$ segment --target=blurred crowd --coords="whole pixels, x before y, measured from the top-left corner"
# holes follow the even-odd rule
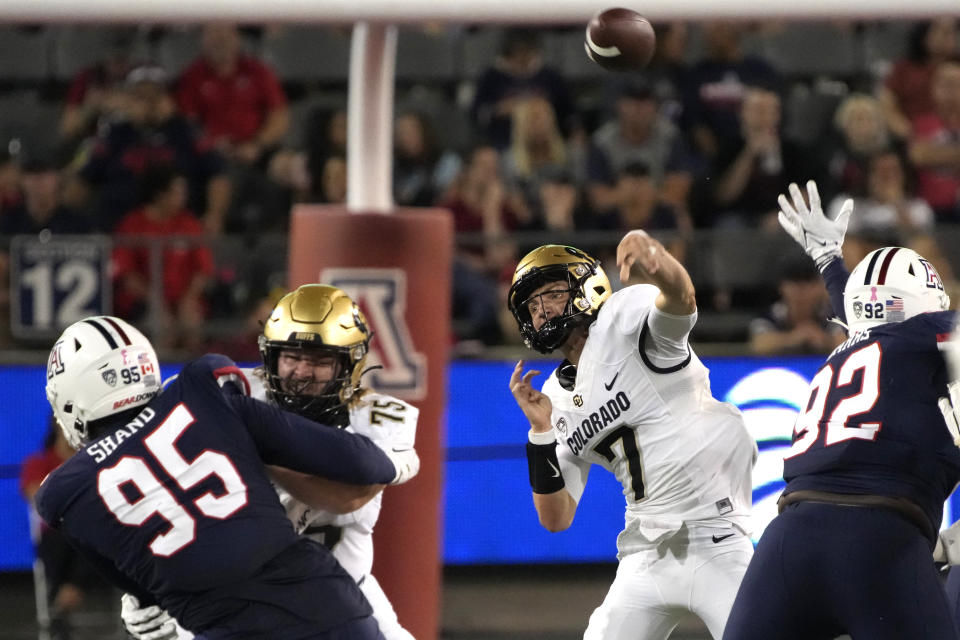
[[[483,30],[425,28],[421,36],[446,43],[460,39],[484,43],[477,72],[461,79],[398,81],[393,194],[399,206],[442,206],[451,210],[457,234],[452,311],[457,344],[481,347],[516,339],[503,301],[518,255],[546,241],[573,242],[611,264],[614,245],[624,230],[640,228],[656,235],[689,269],[707,247],[727,254],[717,264],[752,270],[755,277],[724,280],[708,267],[696,269],[701,314],[748,313],[756,318],[715,336],[744,342],[758,353],[824,352],[837,343],[843,332],[828,324],[829,306],[818,277],[788,251],[763,249],[784,240],[776,222],[777,198],[790,183],[816,179],[825,205],[836,210],[847,197],[856,201],[845,248],[849,265],[879,245],[908,245],[934,261],[955,293],[960,257],[938,231],[960,224],[960,44],[955,17],[907,25],[817,24],[811,37],[792,24],[659,24],[657,55],[644,73],[615,74],[563,65],[572,54],[556,55],[556,42],[575,48],[579,30],[498,29],[495,38],[476,38]],[[302,51],[322,43],[285,34],[284,28],[211,24],[186,33],[154,27],[101,29],[102,56],[60,83],[42,83],[43,100],[56,104],[58,120],[35,132],[1,129],[0,175],[0,324],[9,317],[7,246],[14,234],[107,234],[117,240],[111,259],[113,313],[139,324],[148,314],[170,328],[158,346],[193,351],[244,344],[283,278],[284,256],[271,255],[279,270],[256,266],[262,238],[286,232],[291,206],[299,202],[345,203],[347,183],[345,77],[302,81],[280,53],[295,45]],[[869,61],[837,59],[817,70],[815,48],[865,40],[867,32],[875,37]],[[238,335],[210,340],[210,320],[235,318]],[[157,55],[158,45],[180,38],[181,65]],[[230,263],[216,248],[231,238],[239,242],[244,259]],[[164,239],[158,261],[142,239]],[[345,44],[345,33],[327,29],[331,39]],[[24,87],[0,80],[8,95]],[[7,108],[0,91],[0,128]]]

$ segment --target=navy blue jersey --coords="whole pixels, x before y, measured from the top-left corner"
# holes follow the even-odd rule
[[[304,567],[312,565],[355,588],[353,582],[320,545],[297,551],[292,562],[278,562],[299,540],[264,469],[264,462],[358,484],[388,483],[396,473],[392,463],[371,440],[341,430],[325,427],[246,396],[222,391],[217,378],[245,383],[238,368],[224,356],[208,355],[186,365],[180,375],[126,424],[119,424],[78,452],[45,480],[36,497],[39,514],[101,565],[119,587],[161,605],[194,630],[234,615],[250,601],[272,601],[278,584],[289,587],[304,579]],[[312,579],[300,597],[314,608],[330,602],[329,622],[336,623],[370,613],[365,601],[347,588]],[[301,554],[321,556],[306,561]]]
[[[785,493],[800,490],[818,490],[836,493],[890,496],[908,498],[924,510],[935,530],[941,525],[943,503],[960,480],[960,452],[953,442],[937,404],[938,397],[945,396],[947,375],[937,341],[947,339],[956,318],[954,311],[923,313],[902,322],[880,325],[859,333],[837,348],[814,377],[806,410],[797,417],[792,448],[785,458],[784,475],[787,485]]]

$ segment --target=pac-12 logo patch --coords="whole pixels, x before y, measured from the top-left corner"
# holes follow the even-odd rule
[[[391,394],[406,400],[418,400],[425,396],[427,388],[427,357],[415,348],[405,317],[407,302],[406,273],[400,269],[354,268],[334,268],[322,270],[319,281],[334,285],[346,292],[362,310],[375,337],[371,342],[367,363],[368,367],[374,368],[369,374],[370,386],[382,392]]]
[[[859,301],[854,301],[852,307],[853,312],[855,316],[858,320],[861,316],[863,311],[863,304]]]
[[[564,417],[560,417],[557,422],[556,425],[557,430],[562,434],[560,435],[567,436],[567,424]]]
[[[109,369],[100,373],[104,381],[111,387],[115,387],[117,382],[117,372],[113,369]]]

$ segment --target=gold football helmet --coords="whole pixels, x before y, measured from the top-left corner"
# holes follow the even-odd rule
[[[320,422],[345,426],[347,419],[346,405],[358,394],[372,335],[363,314],[356,303],[343,291],[333,286],[318,284],[308,284],[300,287],[280,299],[265,324],[259,343],[269,394],[280,407]],[[285,351],[299,351],[321,356],[333,356],[336,361],[334,376],[317,395],[305,392],[313,380],[299,381],[281,377],[278,372],[279,355]]]
[[[579,249],[562,245],[543,245],[529,253],[521,259],[516,269],[508,296],[508,306],[517,321],[521,335],[528,346],[542,353],[549,353],[564,343],[575,327],[588,324],[594,320],[599,309],[611,294],[611,287],[608,278],[598,261]],[[548,283],[562,280],[567,283],[570,296],[564,313],[557,317],[551,318],[537,331],[534,327],[528,305],[534,291]]]

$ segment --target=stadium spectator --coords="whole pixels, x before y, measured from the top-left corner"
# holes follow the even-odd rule
[[[304,134],[304,146],[307,159],[307,167],[310,178],[311,190],[311,196],[316,197],[321,197],[322,174],[327,160],[332,156],[346,157],[347,148],[347,114],[344,108],[329,109],[318,108],[311,111],[307,118]]]
[[[877,153],[889,148],[892,142],[881,104],[876,98],[862,93],[852,93],[841,102],[834,115],[834,125],[841,136],[832,138],[826,153],[826,179],[822,181],[823,195],[828,198],[841,192],[854,197],[863,196],[867,190],[867,166],[869,159]]]
[[[109,29],[108,44],[105,57],[77,72],[71,80],[67,93],[66,101],[59,125],[60,135],[67,147],[72,148],[84,138],[95,135],[99,124],[122,110],[124,84],[128,74],[135,66],[133,48],[136,30],[128,27],[100,28]]]
[[[0,207],[0,345],[5,346],[10,343],[10,288],[8,247],[12,236],[22,234],[38,234],[45,230],[57,234],[89,233],[93,228],[88,218],[63,205],[61,195],[61,176],[53,164],[41,159],[27,160],[21,168],[19,161],[8,156],[6,164],[0,159],[0,201],[6,200]]]
[[[597,222],[596,217],[586,202],[585,196],[570,171],[559,169],[545,172],[538,183],[536,197],[532,202],[530,218],[520,226],[521,230],[548,232],[557,236],[570,235],[579,230],[595,228],[604,228],[603,221]],[[521,253],[526,249],[522,246]]]
[[[185,69],[178,82],[176,97],[181,112],[198,123],[204,133],[229,160],[252,166],[279,145],[289,129],[290,117],[286,96],[275,73],[264,63],[244,51],[241,36],[235,24],[213,23],[204,26],[201,37],[201,55]]]
[[[939,222],[960,223],[960,57],[939,63],[936,68],[932,80],[933,111],[916,119],[912,139],[909,146],[909,159],[917,171],[917,194],[929,203],[936,213]]]
[[[914,120],[934,110],[932,94],[932,78],[938,64],[960,53],[957,38],[957,19],[953,17],[944,17],[934,20],[916,23],[909,36],[907,57],[897,61],[879,89],[879,96],[891,131],[901,139],[911,138]]]
[[[681,263],[685,260],[688,234],[692,231],[692,225],[687,216],[677,210],[670,204],[661,200],[658,196],[656,183],[648,168],[641,162],[637,161],[626,165],[619,172],[616,182],[616,204],[613,213],[617,222],[617,229],[624,232],[634,229],[642,230],[660,238],[669,252]]]
[[[683,111],[683,92],[689,67],[686,58],[689,47],[689,28],[687,23],[680,21],[665,23],[658,23],[653,26],[656,36],[656,48],[653,57],[644,74],[653,88],[654,93],[660,105],[660,113],[676,124],[680,122]]]
[[[172,164],[187,178],[189,186],[188,207],[194,211],[201,212],[205,228],[212,233],[219,233],[222,229],[230,197],[230,181],[226,175],[223,159],[187,120],[177,112],[174,101],[167,87],[167,74],[161,67],[148,65],[135,68],[128,74],[124,99],[124,118],[101,129],[89,154],[78,173],[79,180],[72,184],[80,192],[71,194],[70,202],[87,201],[90,189],[96,188],[93,207],[97,216],[97,228],[110,231],[121,216],[137,205],[137,181],[149,166],[156,164]]]
[[[398,115],[395,122],[394,163],[393,190],[396,203],[401,206],[429,207],[434,205],[442,198],[462,168],[462,160],[454,151],[445,149],[440,146],[434,127],[426,114],[414,111],[405,111]]]
[[[21,180],[22,176],[21,164],[19,155],[12,154],[5,148],[1,148],[0,153],[0,218],[7,211],[22,204]]]
[[[698,152],[707,158],[714,158],[722,147],[734,143],[740,133],[739,118],[743,102],[750,87],[763,87],[773,91],[779,90],[782,80],[781,76],[764,60],[744,53],[742,42],[745,27],[731,22],[711,21],[704,25],[703,32],[706,55],[689,72],[685,89],[683,120],[685,130],[691,137]]]
[[[904,160],[896,151],[889,149],[875,154],[866,160],[866,193],[861,196],[850,193],[842,193],[830,201],[827,214],[834,218],[847,198],[854,197],[856,215],[851,217],[843,247],[844,259],[849,264],[856,264],[871,251],[886,246],[910,246],[916,236],[932,234],[935,223],[934,212],[924,200],[915,196],[908,183]],[[939,258],[935,254],[931,259]]]
[[[275,73],[264,63],[243,49],[243,40],[236,25],[218,22],[204,25],[201,36],[201,55],[185,69],[178,82],[176,96],[178,105],[183,114],[198,123],[203,133],[228,161],[233,185],[233,202],[225,226],[227,231],[251,231],[285,229],[290,202],[287,180],[270,171],[271,161],[279,155],[292,153],[280,147],[290,127],[290,114],[285,93]]]
[[[791,256],[784,260],[780,266],[778,277],[779,298],[764,315],[751,321],[749,328],[749,351],[755,354],[762,355],[809,353],[827,353],[847,338],[843,328],[828,321],[832,315],[827,292],[815,264],[803,255],[799,258]]]
[[[449,198],[443,205],[452,211],[455,233],[469,236],[458,243],[455,252],[453,279],[453,315],[456,336],[462,340],[480,340],[488,344],[499,340],[496,303],[497,291],[496,284],[500,274],[516,257],[516,247],[504,235],[522,224],[515,209],[511,206],[504,183],[498,151],[490,146],[479,146],[470,154],[468,162],[455,183]]]
[[[119,242],[113,253],[115,286],[114,305],[117,315],[136,321],[144,319],[149,314],[160,313],[158,327],[163,327],[165,334],[154,339],[160,345],[196,350],[200,347],[203,337],[203,322],[208,313],[205,290],[215,269],[211,249],[201,243],[178,241],[177,236],[203,237],[203,225],[186,206],[186,178],[173,167],[161,165],[148,169],[141,178],[143,207],[132,211],[122,218],[115,230]],[[143,246],[144,239],[165,239],[160,259],[161,273],[152,273],[151,245]],[[151,301],[151,283],[154,278],[161,278],[161,299]]]
[[[48,630],[50,640],[68,640],[73,637],[71,616],[81,611],[91,588],[103,586],[103,582],[91,565],[69,544],[59,532],[40,521],[40,529],[35,551],[42,564],[46,586],[46,596],[50,613],[50,625]],[[30,455],[22,462],[20,474],[20,491],[32,510],[34,497],[43,480],[75,453],[59,428],[52,419],[41,450]]]
[[[528,28],[513,28],[506,31],[495,64],[485,70],[477,82],[476,91],[470,112],[471,118],[484,141],[501,151],[509,147],[512,113],[517,103],[531,96],[541,96],[553,106],[559,125],[568,135],[574,125],[575,111],[568,86],[562,76],[555,70],[544,65],[540,31]]]
[[[43,159],[24,162],[21,179],[22,202],[0,213],[0,235],[35,234],[45,230],[57,234],[80,234],[92,232],[93,228],[89,218],[65,206],[62,201],[62,175],[53,162]]]
[[[524,211],[520,214],[527,218],[529,206],[536,200],[539,183],[546,174],[561,171],[574,171],[581,163],[576,163],[577,150],[575,145],[568,144],[558,126],[553,108],[545,98],[531,97],[517,102],[513,112],[510,147],[501,154],[505,186],[515,206]]]
[[[849,264],[856,264],[871,251],[890,245],[911,248],[940,266],[940,274],[947,292],[951,294],[958,290],[958,282],[951,264],[938,242],[934,212],[926,201],[916,196],[908,177],[903,157],[895,150],[885,150],[869,159],[867,180],[868,192],[864,197],[854,198],[856,215],[850,219],[843,247],[844,261]],[[835,218],[842,206],[844,196],[838,196],[829,205],[828,214]]]
[[[740,112],[740,136],[724,144],[716,158],[716,171],[717,179],[714,193],[717,215],[713,226],[753,227],[776,228],[774,203],[778,194],[785,191],[789,183],[809,174],[806,169],[805,152],[794,143],[784,138],[781,131],[781,100],[776,92],[757,87],[750,87],[744,95]]]
[[[347,192],[347,166],[346,157],[339,155],[331,155],[323,162],[318,191],[319,202],[327,204],[345,204]]]
[[[639,161],[646,165],[654,181],[660,190],[660,197],[672,203],[674,207],[686,212],[693,175],[693,162],[680,131],[660,110],[653,86],[645,81],[634,79],[623,86],[616,102],[616,118],[602,124],[592,136],[587,163],[588,189],[591,205],[597,209],[602,210],[615,206],[618,196],[615,184],[618,174],[629,164]]]

